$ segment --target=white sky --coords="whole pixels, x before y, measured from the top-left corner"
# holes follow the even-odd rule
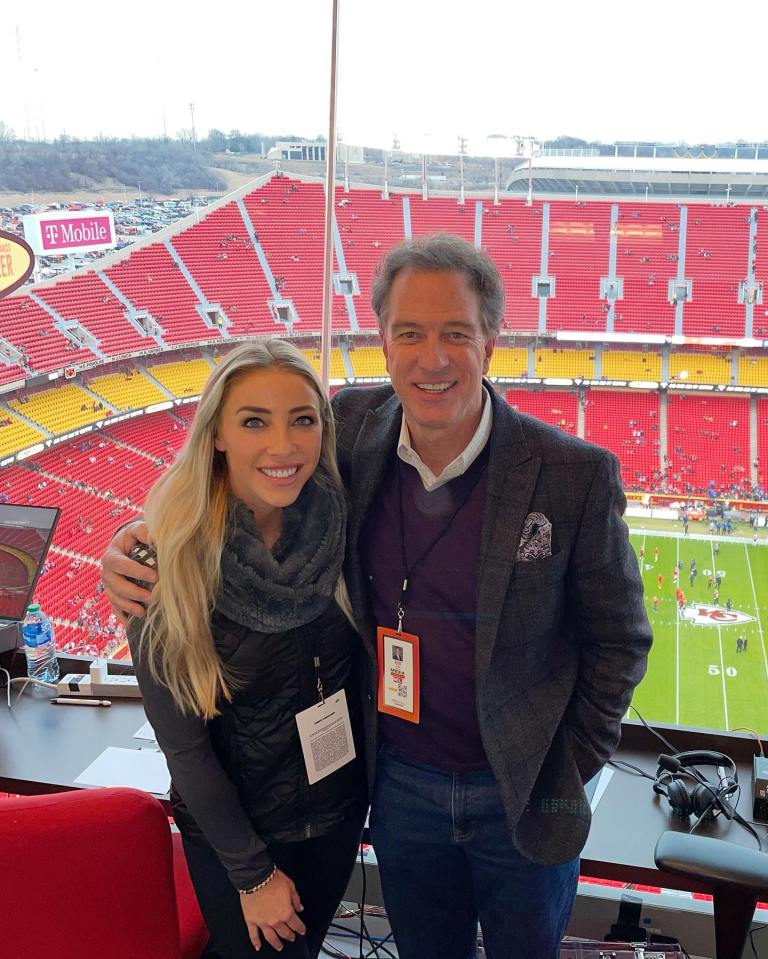
[[[520,134],[543,138],[565,133],[587,138],[702,142],[768,139],[764,105],[765,73],[762,38],[768,34],[768,5],[762,0],[731,0],[726,6],[707,0],[584,0],[580,2],[514,3],[509,0],[341,0],[338,128],[346,142],[390,147],[395,132],[404,148],[454,152],[459,133],[470,137],[470,153],[482,153],[487,134]],[[92,136],[162,135],[164,118],[169,136],[190,125],[189,102],[194,102],[198,136],[212,128],[308,136],[328,133],[331,0],[221,0],[216,4],[171,0],[135,0],[127,5],[88,0],[65,4],[57,0],[38,0],[33,4],[17,4],[0,19],[0,118],[18,134]],[[17,26],[21,37],[22,61],[17,54]]]

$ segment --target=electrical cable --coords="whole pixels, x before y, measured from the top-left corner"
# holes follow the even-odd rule
[[[768,928],[768,924],[764,924],[753,928],[755,929],[750,930],[749,937],[750,946],[755,959],[760,959],[755,945],[754,936],[756,933],[761,932]]]
[[[737,785],[735,792],[735,801],[732,803],[720,796],[721,790],[716,788],[694,765],[676,771],[677,776],[686,776],[705,788],[709,791],[713,799],[689,830],[689,835],[693,833],[717,803],[721,804],[720,809],[727,818],[742,826],[757,841],[759,851],[763,852],[763,846],[761,838],[750,822],[741,815],[736,809],[741,793],[741,785]],[[677,749],[656,730],[649,725],[636,707],[631,706],[645,728],[662,742],[674,753],[679,755],[681,751]],[[652,779],[655,783],[657,777],[652,777],[638,767],[620,760],[611,760],[609,764],[619,767],[624,767],[633,770],[633,774]],[[722,804],[731,811],[732,815],[728,815]],[[758,745],[762,753],[762,746],[757,736]]]

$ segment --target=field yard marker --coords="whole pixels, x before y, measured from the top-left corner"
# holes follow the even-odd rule
[[[750,559],[749,549],[745,542],[744,547],[752,590],[755,608],[756,619],[760,636],[766,675],[768,678],[768,658],[766,655],[766,649],[760,615],[760,609],[756,593]]]
[[[727,730],[730,728],[728,714],[727,695],[725,681],[725,669],[723,655],[722,634],[720,626],[717,626],[720,660],[720,672],[723,695],[724,719],[725,724],[723,728]],[[712,566],[714,572],[717,568],[712,540],[710,543]]]

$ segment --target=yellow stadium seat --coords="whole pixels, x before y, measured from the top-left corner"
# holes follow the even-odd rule
[[[729,358],[701,353],[692,354],[678,353],[671,353],[670,358],[670,379],[693,383],[730,384],[731,370],[731,362]]]
[[[661,378],[661,358],[660,354],[605,349],[602,354],[601,375],[605,379],[639,380],[659,382]]]
[[[524,348],[518,348],[496,347],[492,355],[489,368],[489,375],[499,377],[518,377],[527,375],[528,369],[528,350]]]
[[[594,354],[590,351],[568,350],[551,348],[553,349],[535,349],[534,376],[539,377],[572,378],[578,376],[590,379],[594,378]]]
[[[768,387],[768,358],[762,358],[752,357],[748,354],[743,354],[739,357],[738,374],[738,385],[764,387]]]
[[[38,423],[51,433],[58,435],[99,420],[105,417],[105,409],[94,410],[95,399],[73,384],[62,384],[53,389],[30,395],[25,403],[13,399],[8,403],[12,408]]]
[[[122,411],[130,409],[141,409],[153,404],[165,402],[168,398],[163,392],[142,373],[135,371],[127,377],[125,373],[113,374],[94,378],[87,384],[90,390],[105,398],[111,404]]]
[[[369,347],[365,346],[350,349],[349,354],[353,370],[356,377],[388,377],[383,350],[379,347]]]
[[[341,352],[338,348],[332,348],[330,359],[330,379],[347,379],[348,375]],[[321,356],[319,350],[307,350],[303,351],[304,355],[311,364],[317,373],[320,374],[320,360]]]
[[[185,362],[167,363],[147,368],[149,373],[169,391],[176,397],[181,398],[200,394],[211,372],[211,365],[204,358]]]
[[[24,449],[37,443],[44,438],[43,434],[11,414],[0,414],[0,420],[10,420],[11,422],[0,427],[0,455],[6,455]]]

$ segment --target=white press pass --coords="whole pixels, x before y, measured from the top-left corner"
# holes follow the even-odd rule
[[[355,758],[355,749],[345,692],[343,689],[324,700],[296,714],[296,719],[309,783],[312,784],[324,778]]]

